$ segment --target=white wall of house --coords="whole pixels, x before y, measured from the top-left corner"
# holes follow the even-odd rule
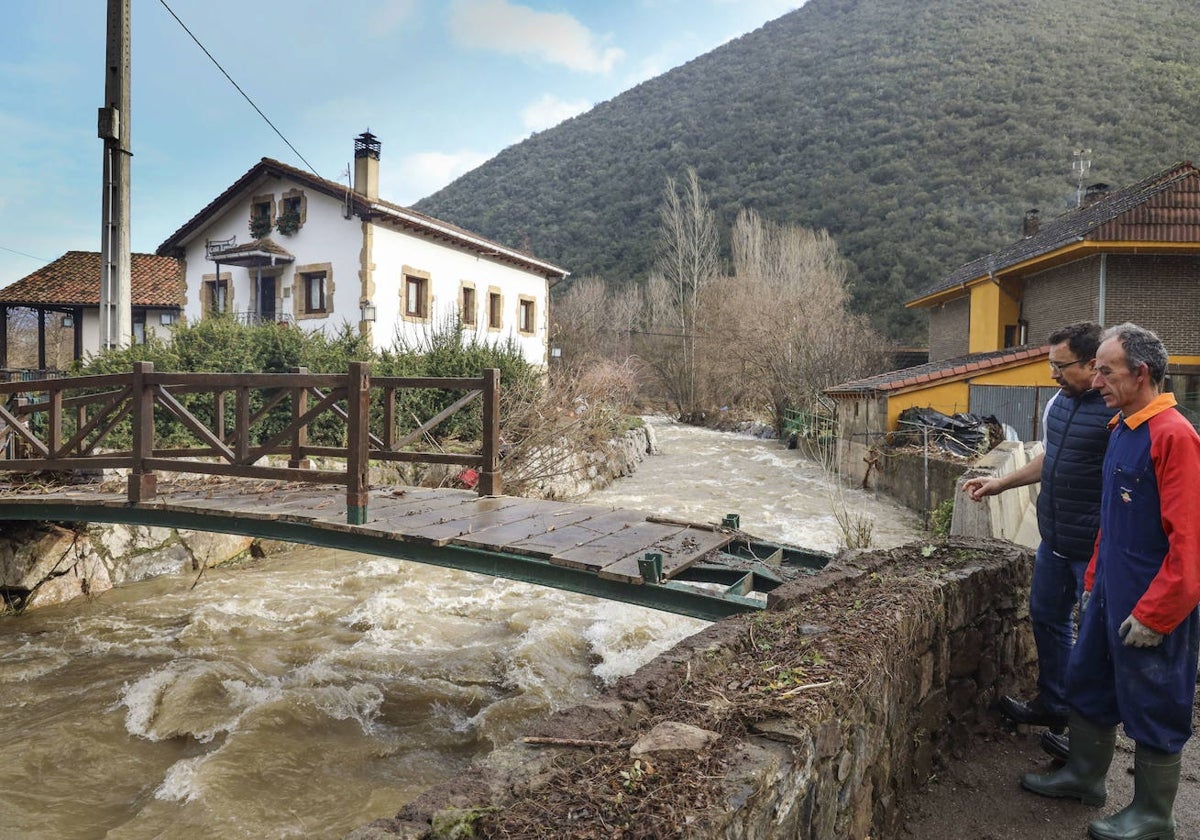
[[[548,349],[548,283],[543,275],[528,272],[461,248],[381,224],[373,224],[372,249],[375,319],[371,327],[372,343],[378,348],[393,346],[401,335],[410,346],[420,346],[424,334],[458,312],[464,285],[475,288],[475,333],[481,341],[494,342],[512,338],[530,364],[546,365]],[[268,237],[295,257],[292,263],[279,265],[275,303],[277,312],[290,314],[297,326],[308,331],[324,330],[331,335],[346,323],[357,329],[361,327],[363,223],[358,217],[344,218],[342,201],[285,179],[267,178],[234,198],[185,244],[186,289],[184,315],[192,323],[204,314],[203,283],[214,276],[216,265],[206,254],[205,241],[235,238],[238,245],[252,242],[249,225],[252,201],[271,195],[277,215],[285,192],[303,189],[306,205],[303,226],[289,237],[273,229]],[[219,271],[230,279],[228,307],[235,312],[258,312],[256,269],[222,264]],[[326,313],[309,313],[304,310],[304,271],[328,271]],[[404,316],[405,275],[427,279],[429,307],[423,318]],[[488,297],[498,293],[501,303],[499,328],[489,326]],[[532,330],[521,330],[522,300],[532,304]]]
[[[377,224],[373,244],[376,320],[373,331],[376,345],[392,345],[401,336],[409,346],[418,346],[429,331],[461,313],[464,286],[474,290],[474,318],[464,317],[465,332],[485,343],[503,342],[511,338],[528,362],[544,366],[547,361],[548,318],[546,308],[548,290],[546,278],[492,260],[469,251],[439,244],[418,236]],[[406,317],[406,275],[429,280],[430,298],[427,317]],[[520,330],[522,297],[533,303],[532,331]],[[500,295],[499,327],[490,326],[489,295]]]

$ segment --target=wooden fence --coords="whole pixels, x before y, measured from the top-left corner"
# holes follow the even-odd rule
[[[0,470],[23,472],[128,469],[128,500],[133,504],[155,498],[158,471],[345,485],[348,523],[363,524],[367,517],[369,461],[442,463],[477,469],[479,495],[499,495],[503,489],[499,469],[499,371],[489,368],[479,378],[371,377],[367,363],[352,363],[347,374],[312,374],[302,369],[288,374],[155,372],[152,362],[138,362],[131,373],[0,383],[0,443],[7,457],[0,459]],[[481,399],[479,452],[455,453],[413,447],[431,440],[434,428]],[[411,428],[397,416],[398,397],[408,388],[466,392],[435,415]],[[345,470],[313,469],[313,457],[344,459]],[[287,466],[258,466],[266,456],[286,456]],[[324,423],[323,440],[309,441],[316,423]],[[330,427],[341,434],[336,444],[328,440]]]

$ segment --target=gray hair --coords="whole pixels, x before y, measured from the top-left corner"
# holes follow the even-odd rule
[[[1146,364],[1152,382],[1157,386],[1161,386],[1165,378],[1168,361],[1168,354],[1162,342],[1154,332],[1129,322],[1107,328],[1101,339],[1106,341],[1112,338],[1118,339],[1122,345],[1125,352],[1127,364],[1131,372],[1135,372],[1141,364]]]

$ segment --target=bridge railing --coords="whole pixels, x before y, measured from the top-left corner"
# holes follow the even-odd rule
[[[0,470],[24,472],[129,469],[127,492],[131,504],[155,498],[158,471],[345,485],[349,523],[366,522],[369,461],[441,463],[476,468],[480,495],[498,495],[503,487],[499,470],[499,372],[489,368],[478,378],[371,377],[367,363],[352,362],[346,374],[312,374],[303,369],[288,374],[156,372],[150,362],[138,362],[131,373],[0,383]],[[480,400],[480,444],[477,452],[446,452],[438,448],[413,448],[430,439],[432,431],[455,414],[472,409]],[[397,408],[400,396],[410,388],[463,392],[463,396],[414,428],[400,421]],[[314,469],[312,463],[318,457],[344,460],[344,470]],[[267,456],[286,457],[286,467],[260,464]]]

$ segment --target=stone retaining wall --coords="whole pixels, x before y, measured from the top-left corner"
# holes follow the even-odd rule
[[[787,585],[774,593],[769,608],[800,627],[797,637],[814,633],[853,634],[853,629],[805,625],[805,608],[828,602],[834,594],[886,584],[908,594],[878,633],[879,657],[858,671],[840,674],[824,703],[795,702],[794,714],[756,721],[750,733],[677,740],[665,747],[678,760],[662,763],[692,780],[716,757],[724,770],[719,786],[721,803],[695,811],[684,836],[694,838],[841,840],[898,836],[903,820],[900,799],[923,785],[936,770],[938,756],[967,745],[998,691],[1010,691],[1035,658],[1025,610],[1032,553],[1008,542],[954,539],[884,552],[860,552],[844,555],[822,573]],[[639,739],[624,760],[630,763],[652,733],[697,704],[696,684],[720,684],[725,702],[737,704],[746,686],[724,679],[735,663],[784,660],[778,648],[764,652],[754,638],[755,618],[741,616],[712,625],[621,681],[595,701],[552,717],[543,729],[561,737],[617,742]],[[589,749],[533,747],[515,743],[496,751],[465,776],[428,791],[393,819],[379,820],[348,835],[346,840],[391,840],[461,836],[465,817],[534,797],[555,781],[554,766],[603,766],[611,757],[595,758]],[[546,810],[545,822],[570,838],[573,815]],[[820,710],[841,709],[836,717]]]

